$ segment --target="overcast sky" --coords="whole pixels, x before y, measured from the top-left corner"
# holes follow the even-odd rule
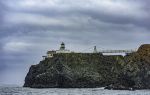
[[[75,51],[90,51],[89,48],[97,44],[98,50],[103,49],[131,49],[138,48],[142,44],[146,43],[150,43],[150,0],[0,0],[0,62],[0,84],[16,84],[21,85],[24,83],[24,79],[29,68],[33,64],[38,64],[41,59],[41,56],[45,54],[47,50],[58,49],[61,42],[65,42],[68,49]]]

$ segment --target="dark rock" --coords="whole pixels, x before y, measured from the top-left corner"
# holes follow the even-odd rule
[[[68,54],[57,54],[52,58],[48,58],[43,61],[42,61],[37,65],[31,66],[31,67],[25,79],[25,82],[24,87],[35,87],[35,88],[52,87],[68,88],[75,87],[82,88],[86,87],[90,88],[91,87],[101,87],[112,83],[115,81],[117,81],[118,74],[119,74],[122,67],[121,64],[118,64],[117,57],[121,59],[121,61],[123,57],[121,56],[103,56],[103,55],[98,53],[96,54],[88,54],[74,53],[70,53]]]
[[[31,66],[29,71],[25,79],[25,82],[24,87],[43,88],[83,88],[100,87],[104,87],[107,89],[131,90],[136,89],[150,89],[150,45],[146,44],[147,45],[142,45],[138,50],[138,51],[127,55],[125,57],[117,55],[115,56],[103,56],[103,55],[99,53],[94,54],[94,53],[88,54],[90,53],[77,53],[59,54],[55,54],[53,58],[47,58],[39,63],[39,64]]]

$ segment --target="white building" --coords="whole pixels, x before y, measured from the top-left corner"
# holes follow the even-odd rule
[[[52,58],[54,54],[61,53],[71,53],[71,51],[66,49],[65,50],[65,46],[64,42],[62,42],[59,50],[53,51],[55,50],[49,51],[47,51],[47,58]]]
[[[71,53],[70,50],[65,49],[65,45],[64,42],[62,42],[59,50],[56,50],[56,53]]]
[[[52,50],[53,51],[47,51],[47,56],[48,58],[52,58],[55,53],[56,55],[56,51]]]

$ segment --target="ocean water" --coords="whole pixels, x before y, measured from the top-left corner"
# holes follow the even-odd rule
[[[73,89],[72,88],[68,89],[60,89],[56,88],[44,89],[34,89],[30,88],[16,87],[0,87],[0,95],[150,95],[150,90],[138,90],[134,91],[120,90],[106,90],[99,88],[78,89],[77,88]]]

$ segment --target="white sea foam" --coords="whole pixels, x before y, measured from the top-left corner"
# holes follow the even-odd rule
[[[150,95],[150,90],[138,90],[134,91],[120,90],[105,90],[100,88],[96,88],[90,89],[92,88],[79,89],[75,88],[74,90],[73,88],[67,89],[60,89],[56,88],[44,89],[36,89],[30,88],[14,87],[0,87],[0,95]]]

